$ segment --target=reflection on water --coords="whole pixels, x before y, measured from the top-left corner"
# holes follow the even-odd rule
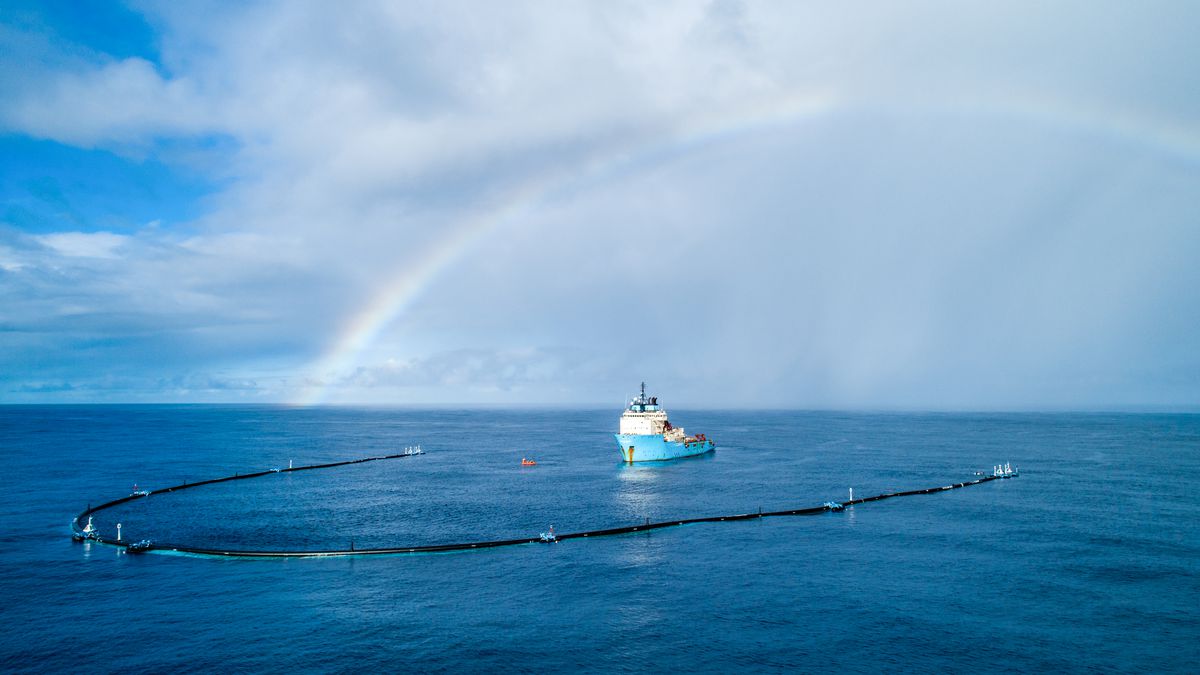
[[[631,534],[622,536],[638,540],[632,543],[626,542],[619,551],[617,558],[621,563],[634,567],[651,567],[663,564],[666,559],[666,552],[662,543],[656,539],[663,531],[648,531],[650,532]]]
[[[614,499],[623,512],[636,519],[643,520],[648,517],[654,520],[677,516],[673,513],[662,513],[666,501],[664,492],[678,488],[680,479],[690,475],[694,476],[694,470],[715,459],[715,453],[711,453],[661,462],[620,463],[616,468],[618,483]]]
[[[612,494],[618,512],[627,520],[614,526],[655,522],[678,517],[680,513],[685,513],[703,507],[707,491],[692,482],[702,474],[711,473],[715,453],[710,452],[701,455],[660,462],[621,463],[614,468],[618,484]],[[619,557],[622,562],[634,566],[649,566],[664,563],[665,554],[661,542],[661,530],[628,536],[644,539],[644,545],[627,546],[623,548]],[[690,489],[680,487],[689,484]]]
[[[620,465],[617,469],[618,486],[614,494],[614,499],[620,509],[631,521],[644,522],[655,519],[660,513],[662,506],[662,496],[661,492],[666,474],[664,471],[669,463],[636,463]],[[647,539],[654,536],[653,531],[645,534],[628,535],[646,540],[636,545],[623,547],[619,556],[620,562],[636,567],[645,567],[661,564],[664,559],[662,548]]]
[[[617,468],[618,486],[615,492],[615,500],[625,513],[638,517],[649,517],[657,508],[661,501],[657,486],[662,482],[663,464],[635,463],[621,465]]]

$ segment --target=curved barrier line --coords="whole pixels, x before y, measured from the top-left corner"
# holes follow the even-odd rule
[[[198,556],[220,558],[306,558],[451,552],[504,547],[546,542],[539,537],[529,538],[387,548],[310,550],[223,550],[165,543],[153,543],[143,551],[173,552]],[[944,486],[864,497],[838,504],[778,511],[702,517],[655,522],[623,527],[559,534],[555,541],[621,535],[692,524],[759,519],[769,517],[812,515],[841,510],[845,507],[893,498],[935,493],[984,483],[1002,478],[1017,477],[1019,473],[1010,476],[994,475]],[[71,521],[72,535],[79,539],[84,534],[79,521],[92,514],[150,495],[168,493],[201,486],[260,477],[266,475],[328,468],[368,462],[416,456],[424,453],[408,453],[364,458],[353,460],[262,471],[182,484],[127,496],[85,509]],[[129,549],[133,542],[93,535],[83,540]]]

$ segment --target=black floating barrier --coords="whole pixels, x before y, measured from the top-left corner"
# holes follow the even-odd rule
[[[353,548],[321,550],[224,550],[157,542],[137,548],[137,552],[148,551],[174,552],[205,557],[250,558],[302,558],[454,552],[504,547],[547,542],[540,537],[417,546],[364,549]],[[363,458],[359,459],[270,470],[192,482],[127,496],[87,508],[76,516],[71,523],[72,537],[129,550],[135,542],[92,534],[85,536],[80,521],[90,515],[150,495],[167,493],[236,480],[245,480],[272,474],[331,468],[368,462],[417,456],[424,453],[407,453]],[[559,534],[552,541],[621,535],[692,524],[736,521],[784,516],[816,515],[836,509],[828,505],[779,511],[713,516],[639,524],[632,526]],[[1010,476],[992,475],[965,482],[913,491],[887,493],[843,502],[837,508],[897,497],[928,494],[975,485]]]

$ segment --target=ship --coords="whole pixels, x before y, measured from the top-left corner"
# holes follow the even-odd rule
[[[647,397],[643,381],[640,394],[631,400],[620,419],[619,433],[614,435],[622,460],[629,463],[668,460],[704,454],[715,450],[715,442],[703,434],[687,435],[682,427],[673,426],[668,419],[667,413],[659,404],[656,396]]]

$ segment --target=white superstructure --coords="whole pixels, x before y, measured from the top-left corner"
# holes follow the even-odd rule
[[[641,395],[632,400],[620,418],[619,433],[623,435],[661,435],[664,440],[671,442],[682,442],[686,436],[683,427],[673,427],[669,421],[667,413],[663,408],[658,405],[657,397],[646,397],[643,383]]]

